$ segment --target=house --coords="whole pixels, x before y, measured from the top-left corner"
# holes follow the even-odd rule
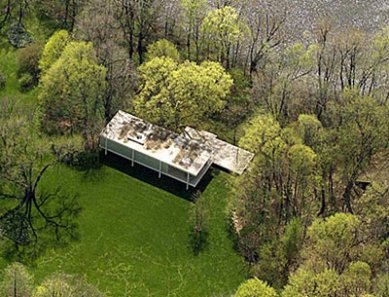
[[[198,131],[190,127],[186,127],[183,133],[179,134],[145,121],[128,113],[119,110],[116,114],[100,134],[100,147],[107,153],[108,151],[127,159],[131,161],[132,166],[136,163],[151,169],[157,172],[159,176],[165,175],[182,182],[186,184],[187,190],[189,186],[196,187],[208,170],[213,164],[231,172],[238,174],[242,174],[249,164],[253,157],[252,153],[232,145],[217,138],[217,135],[204,131]]]

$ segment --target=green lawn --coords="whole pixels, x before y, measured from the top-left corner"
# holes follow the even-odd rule
[[[83,275],[92,283],[97,285],[100,289],[115,297],[124,296],[229,296],[245,277],[246,267],[243,260],[234,252],[231,241],[228,237],[225,209],[228,192],[226,185],[228,174],[222,173],[213,178],[202,195],[202,199],[208,199],[211,210],[209,245],[200,255],[194,256],[189,247],[189,236],[190,224],[188,220],[192,203],[111,167],[105,166],[90,175],[64,167],[54,168],[44,181],[46,188],[61,184],[69,191],[78,193],[83,210],[79,218],[80,241],[60,250],[52,250],[38,260],[35,273],[39,281],[47,275],[58,271]]]
[[[0,100],[4,98],[10,98],[16,100],[18,100],[25,105],[31,106],[31,105],[36,103],[37,99],[37,88],[29,92],[22,93],[20,90],[19,84],[17,76],[18,67],[19,67],[17,59],[17,51],[13,49],[5,49],[0,47],[0,70],[6,77],[6,84],[4,89],[0,91]]]

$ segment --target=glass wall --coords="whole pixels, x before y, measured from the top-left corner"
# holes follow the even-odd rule
[[[188,182],[188,177],[186,172],[175,167],[171,166],[156,159],[146,155],[137,151],[132,152],[133,150],[121,144],[111,140],[100,137],[100,147],[105,148],[106,146],[108,150],[125,158],[131,160],[134,155],[134,162],[149,168],[158,172],[161,170],[161,173],[185,183]],[[212,163],[211,159],[204,167],[197,176],[189,175],[189,183],[192,186],[196,186],[207,171]]]

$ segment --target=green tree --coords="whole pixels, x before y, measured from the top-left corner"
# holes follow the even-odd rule
[[[352,262],[344,272],[341,276],[341,281],[345,296],[362,296],[366,294],[370,293],[372,284],[371,280],[372,274],[370,266],[366,263],[359,261],[355,262]]]
[[[374,290],[375,295],[379,297],[388,297],[389,295],[389,273],[386,273],[378,275],[375,281]]]
[[[233,45],[243,39],[244,35],[247,31],[247,27],[239,18],[238,14],[234,8],[230,6],[223,6],[225,7],[210,11],[204,19],[201,28],[205,42],[214,48],[216,54],[216,58],[220,63],[225,64],[227,69],[229,69],[231,65],[230,61],[230,57]]]
[[[245,127],[245,134],[240,140],[240,145],[256,153],[255,166],[253,172],[257,179],[262,179],[262,182],[256,181],[257,185],[261,185],[264,190],[271,192],[273,198],[277,197],[278,213],[279,219],[287,223],[294,216],[300,216],[305,220],[309,221],[314,211],[318,206],[314,199],[316,186],[318,182],[317,168],[317,154],[308,146],[304,145],[295,125],[281,129],[280,125],[271,114],[259,114],[252,119]]]
[[[87,149],[95,149],[97,141],[97,134],[102,124],[104,114],[103,103],[103,96],[106,84],[105,79],[106,71],[104,67],[97,64],[95,53],[91,43],[79,42],[70,42],[65,48],[60,57],[47,72],[43,76],[41,82],[41,91],[39,96],[43,110],[43,128],[49,132],[81,132],[85,140],[85,145]]]
[[[363,172],[370,164],[372,158],[380,149],[384,148],[388,140],[385,136],[388,123],[386,113],[388,106],[380,103],[370,97],[361,96],[354,90],[347,90],[342,95],[342,100],[337,104],[330,105],[331,112],[331,116],[334,122],[333,126],[337,133],[338,141],[335,145],[335,153],[339,159],[338,168],[342,177],[341,183],[344,188],[341,196],[342,198],[343,209],[353,214],[353,191],[357,180]],[[333,142],[328,149],[332,150]]]
[[[237,290],[234,296],[235,297],[277,297],[278,295],[276,291],[271,287],[269,286],[264,282],[256,278],[255,278],[248,280],[241,284]]]
[[[138,96],[134,100],[134,104],[135,110],[138,115],[156,123],[175,129],[179,129],[188,124],[195,125],[206,115],[221,109],[224,105],[224,100],[228,94],[233,82],[220,64],[212,62],[204,62],[200,65],[187,61],[182,64],[178,64],[169,58],[155,58],[139,67],[139,71],[143,82]]]
[[[307,233],[308,237],[305,245],[302,251],[303,260],[298,270],[290,275],[288,285],[286,286],[282,296],[286,297],[293,296],[316,296],[320,297],[345,296],[366,296],[373,293],[372,286],[372,277],[371,264],[377,267],[374,261],[370,263],[364,261],[370,259],[365,255],[371,241],[371,239],[367,241],[367,234],[361,220],[354,215],[342,213],[338,213],[326,219],[316,219],[308,229]],[[381,255],[381,263],[385,257]],[[382,252],[376,250],[375,252],[379,254]]]
[[[334,270],[330,269],[326,269],[318,273],[314,273],[313,271],[302,269],[300,269],[289,277],[289,282],[282,293],[281,297],[303,297],[307,296],[314,297],[334,297],[339,296],[340,286],[340,281],[339,276]]]
[[[50,276],[43,281],[43,283],[36,287],[32,296],[33,297],[54,297],[52,296],[69,297],[83,296],[94,297],[102,297],[106,296],[96,288],[88,283],[82,278],[69,275],[60,274],[56,275]]]
[[[341,272],[347,267],[348,263],[357,256],[358,243],[360,239],[361,220],[353,215],[341,213],[338,213],[326,219],[316,219],[309,228],[307,233],[308,237],[308,244],[304,250],[304,256],[310,262],[306,263],[313,269],[323,265],[328,268]]]
[[[66,45],[70,42],[71,38],[66,30],[61,30],[54,33],[50,38],[46,44],[43,50],[41,58],[39,63],[39,67],[42,72],[43,73],[47,72],[50,68],[60,57]]]
[[[192,54],[193,42],[194,44],[194,48],[195,60],[198,64],[200,60],[200,46],[201,48],[200,39],[200,31],[201,23],[205,16],[207,10],[207,6],[208,2],[205,0],[181,0],[181,5],[184,11],[186,21],[184,25],[185,31],[187,35],[186,40],[187,53],[186,54],[188,60],[192,60]]]
[[[22,264],[18,263],[12,263],[7,266],[4,271],[0,289],[1,291],[1,295],[5,297],[27,297],[31,296],[33,281],[33,279],[31,275],[28,271]]]
[[[266,281],[275,288],[282,288],[287,282],[290,271],[297,265],[300,251],[303,243],[304,235],[304,227],[301,221],[297,219],[293,219],[286,227],[282,235],[274,238],[274,239],[261,245],[259,249],[259,262],[253,266],[252,273],[259,278]]]
[[[20,78],[23,74],[27,73],[31,75],[33,80],[34,85],[38,84],[40,73],[39,63],[42,53],[43,49],[43,45],[40,43],[32,43],[26,47],[19,50],[18,55],[19,67],[18,71],[18,75]]]
[[[153,58],[160,57],[164,57],[169,58],[178,63],[180,62],[180,55],[175,45],[169,41],[165,39],[161,39],[148,46],[147,51],[147,60],[152,60]]]

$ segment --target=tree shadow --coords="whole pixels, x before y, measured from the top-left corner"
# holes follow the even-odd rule
[[[132,167],[131,161],[111,153],[105,154],[101,151],[100,158],[100,162],[104,165],[115,169],[141,181],[168,192],[183,199],[193,202],[198,192],[203,192],[211,181],[214,176],[218,174],[218,170],[209,169],[196,188],[191,187],[186,191],[186,184],[164,175],[160,179],[157,172],[136,163]]]

